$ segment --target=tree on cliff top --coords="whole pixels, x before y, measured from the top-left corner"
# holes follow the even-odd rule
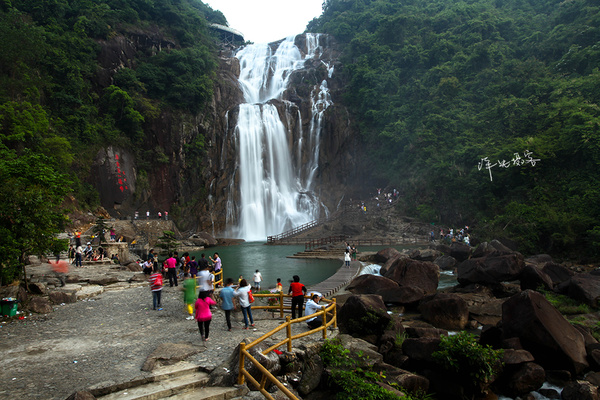
[[[176,251],[180,243],[176,242],[175,233],[171,231],[163,231],[163,236],[159,237],[157,242],[155,246],[161,249],[160,255],[165,256],[171,255],[175,251]]]

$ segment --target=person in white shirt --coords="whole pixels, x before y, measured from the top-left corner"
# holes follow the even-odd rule
[[[258,269],[257,269],[255,273],[254,274],[254,288],[256,291],[260,291],[261,282],[262,280],[262,276]]]
[[[327,306],[318,304],[321,298],[320,294],[313,293],[311,299],[306,302],[305,309],[305,315],[310,315],[314,314]],[[320,327],[323,323],[322,316],[316,316],[307,320],[307,324],[310,329],[314,329]]]

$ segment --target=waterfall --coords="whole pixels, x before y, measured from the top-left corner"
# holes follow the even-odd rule
[[[282,41],[275,51],[267,44],[250,45],[243,48],[236,55],[240,63],[240,75],[239,80],[244,96],[244,103],[240,105],[233,139],[237,150],[236,169],[229,185],[239,184],[239,195],[236,199],[230,193],[227,204],[227,224],[232,230],[231,234],[249,241],[265,240],[268,235],[275,235],[318,218],[321,206],[318,197],[313,193],[318,165],[319,146],[323,112],[331,103],[326,80],[312,90],[312,115],[308,134],[300,131],[296,149],[289,143],[294,134],[288,131],[277,109],[269,100],[280,100],[288,85],[288,81],[293,71],[303,67],[306,59],[315,58],[319,50],[318,35],[307,34],[307,47],[304,58],[301,51],[295,44],[295,36],[289,37]],[[292,115],[285,115],[286,121]],[[291,106],[285,112],[290,113]]]

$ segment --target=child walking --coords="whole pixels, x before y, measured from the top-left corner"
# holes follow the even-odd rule
[[[216,305],[215,301],[211,298],[209,294],[205,292],[200,292],[199,297],[196,301],[195,306],[196,318],[202,341],[208,341],[210,323],[212,319],[212,314],[210,308],[211,305]]]
[[[184,297],[184,301],[186,309],[189,315],[186,319],[190,320],[194,319],[193,315],[194,309],[194,303],[196,299],[196,280],[188,273],[186,272],[183,284]]]
[[[163,285],[163,279],[162,275],[159,270],[157,263],[153,268],[153,272],[150,276],[149,280],[150,286],[153,296],[153,310],[162,310],[161,301],[161,296]]]

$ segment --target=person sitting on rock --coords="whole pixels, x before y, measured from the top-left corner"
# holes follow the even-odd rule
[[[318,304],[321,299],[321,295],[314,293],[309,301],[308,300],[305,306],[305,315],[310,315],[314,314],[327,306]],[[314,329],[319,327],[323,324],[323,320],[321,316],[316,316],[307,320],[307,324],[309,329]]]

